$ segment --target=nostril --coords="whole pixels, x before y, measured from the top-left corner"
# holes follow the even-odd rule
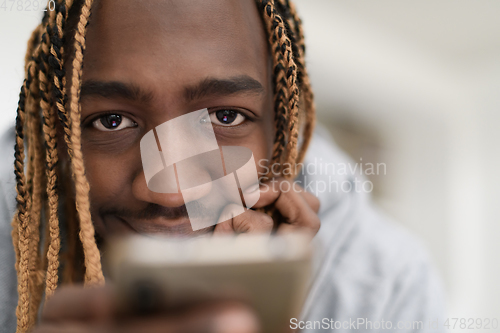
[[[184,205],[184,200],[182,194],[176,190],[174,193],[163,193],[152,191],[148,186],[145,179],[144,172],[140,172],[135,178],[132,184],[132,193],[135,198],[136,199],[143,202],[152,203],[162,206],[169,207],[176,207]]]

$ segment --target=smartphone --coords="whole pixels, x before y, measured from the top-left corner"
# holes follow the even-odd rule
[[[288,331],[290,319],[299,315],[307,290],[310,278],[312,249],[310,245],[310,237],[302,234],[291,234],[275,236],[241,234],[234,236],[213,236],[184,240],[136,235],[112,240],[105,252],[106,273],[115,285],[120,304],[125,307],[134,301],[139,286],[154,286],[155,298],[161,298],[162,305],[173,307],[192,302],[200,302],[212,299],[234,299],[246,302],[254,309],[260,320],[264,333],[276,333]]]

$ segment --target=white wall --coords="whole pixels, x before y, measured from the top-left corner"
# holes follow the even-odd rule
[[[24,58],[28,40],[32,31],[41,20],[41,12],[12,11],[0,9],[0,45],[3,45],[0,49],[0,133],[13,124],[15,118],[16,110],[20,88],[24,77]]]

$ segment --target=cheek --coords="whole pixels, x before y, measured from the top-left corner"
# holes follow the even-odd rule
[[[255,157],[258,168],[259,175],[262,175],[266,173],[265,166],[268,166],[272,158],[276,131],[274,123],[274,111],[272,107],[272,98],[270,98],[268,103],[269,107],[268,106],[267,111],[264,115],[264,126],[262,126],[262,141],[261,143],[262,151],[259,152],[259,156],[253,156]]]
[[[133,166],[130,162],[130,158],[126,155],[108,155],[96,153],[83,149],[86,172],[90,187],[90,198],[92,209],[97,209],[103,205],[123,198],[131,191]]]
[[[105,198],[109,197],[109,193],[115,192],[110,184],[119,187],[118,183],[120,170],[117,170],[114,164],[114,159],[107,159],[95,154],[87,153],[84,150],[86,172],[90,187],[90,196],[93,207],[97,203]]]
[[[262,124],[257,130],[253,131],[252,135],[248,139],[246,144],[241,144],[252,150],[254,157],[258,173],[260,177],[266,174],[266,166],[270,163],[273,151],[273,147],[275,132],[274,127],[273,116],[272,112],[266,112],[263,119]]]

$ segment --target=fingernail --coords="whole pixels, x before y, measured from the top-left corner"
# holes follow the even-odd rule
[[[213,323],[213,332],[222,333],[256,333],[261,332],[259,322],[257,318],[254,313],[246,309],[240,308],[237,308],[225,311],[215,317]]]

